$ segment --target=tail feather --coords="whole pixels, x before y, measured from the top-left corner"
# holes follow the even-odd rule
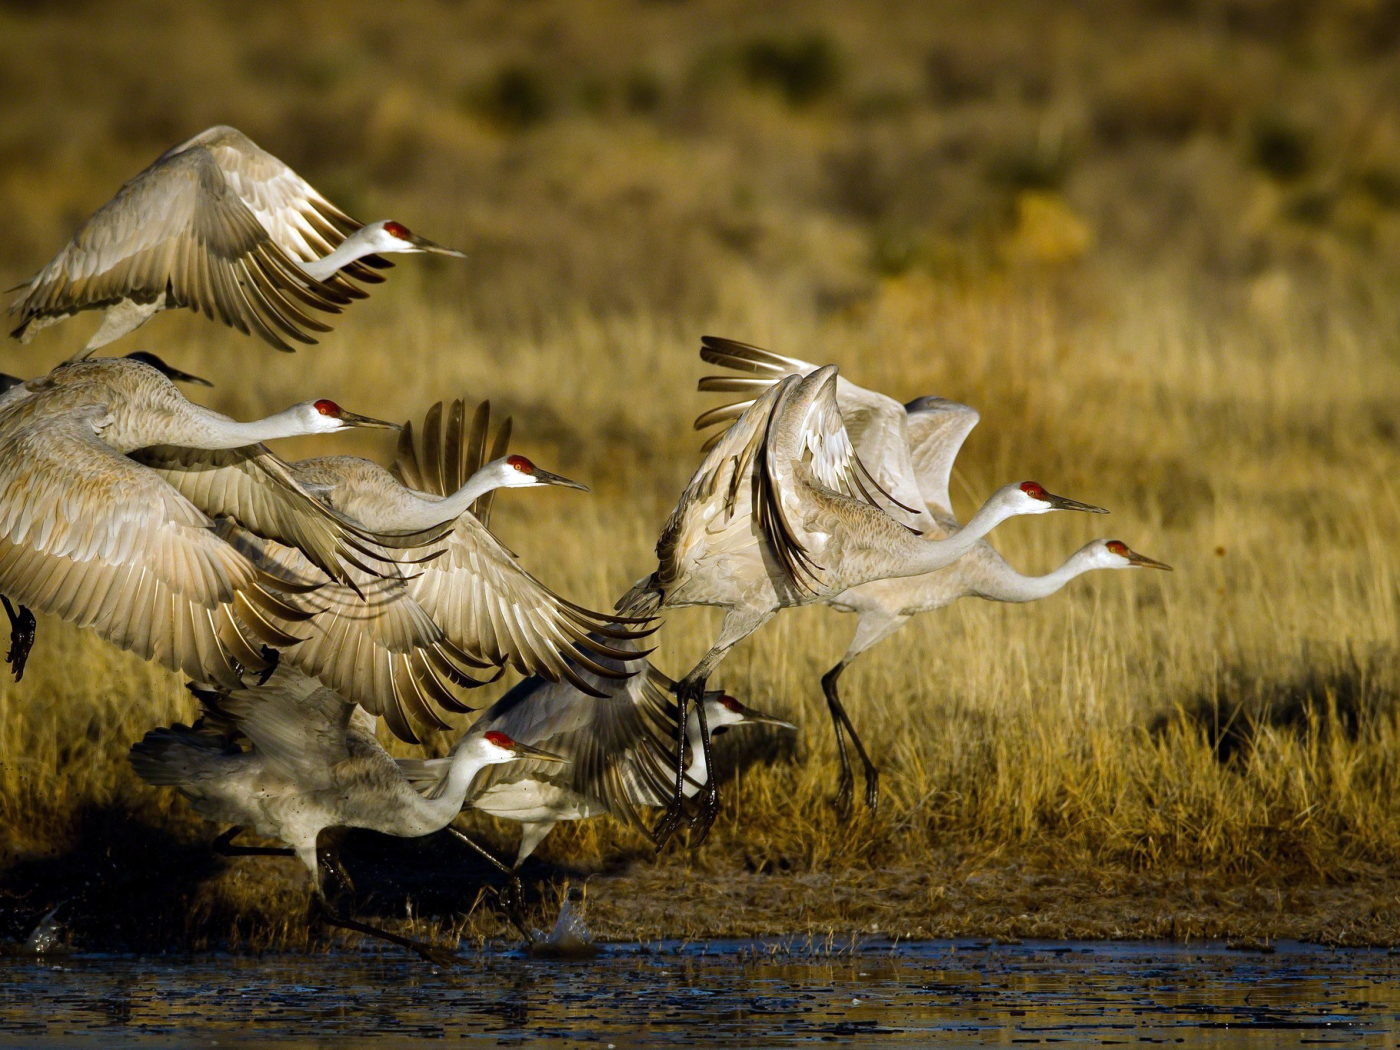
[[[213,772],[219,760],[229,755],[241,753],[220,739],[182,724],[177,724],[167,728],[160,728],[150,731],[129,750],[129,760],[135,773],[148,783],[158,786],[184,786]]]
[[[655,572],[639,581],[615,603],[615,611],[629,617],[653,617],[659,612],[664,596]]]

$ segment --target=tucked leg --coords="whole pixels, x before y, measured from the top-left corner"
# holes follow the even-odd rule
[[[10,648],[6,655],[6,661],[13,673],[16,683],[22,679],[26,663],[35,640],[36,628],[36,621],[31,611],[23,605],[13,606],[8,598],[0,595],[0,600],[3,604],[11,623]]]

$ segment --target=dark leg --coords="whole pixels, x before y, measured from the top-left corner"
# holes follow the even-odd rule
[[[848,820],[852,812],[854,778],[847,751],[841,719],[837,712],[840,705],[836,682],[845,666],[844,662],[835,666],[822,677],[822,687],[827,700],[837,746],[841,769],[838,782],[838,791],[834,803],[842,820]]]
[[[703,681],[695,703],[699,724],[702,750],[707,774],[705,782],[701,789],[698,811],[691,821],[691,847],[697,847],[703,843],[718,815],[719,809],[719,800],[711,746],[711,741],[703,701]]]
[[[264,686],[277,669],[280,661],[280,652],[275,649],[264,644],[260,648],[260,652],[267,664],[264,670],[260,672],[257,680],[259,686]]]
[[[410,939],[336,913],[317,891],[313,896],[313,922],[317,919],[327,925],[357,932],[393,943],[416,953],[426,961],[445,968],[453,966],[457,959],[447,950],[427,943]]]
[[[679,827],[684,815],[686,797],[684,792],[687,762],[686,747],[687,727],[690,705],[693,701],[698,705],[703,695],[704,681],[695,682],[684,678],[677,685],[675,692],[678,710],[676,766],[676,777],[674,793],[668,801],[666,811],[652,831],[658,854]]]
[[[233,840],[244,830],[237,825],[229,829],[216,838],[211,847],[214,853],[224,856],[269,856],[286,857],[295,856],[295,851],[289,848],[279,848],[236,846],[232,844]]]
[[[11,668],[16,682],[21,681],[29,654],[35,641],[36,621],[31,611],[20,604],[17,611],[8,598],[0,595],[0,599],[11,622],[10,647],[6,655],[6,662]]]
[[[837,804],[841,809],[843,818],[850,814],[853,779],[844,745],[841,741],[841,728],[844,727],[864,767],[865,789],[865,801],[871,811],[877,810],[879,797],[878,782],[878,771],[865,750],[840,700],[837,688],[837,678],[846,665],[843,661],[821,679],[836,729],[843,769]]]
[[[449,826],[445,830],[476,852],[510,879],[506,892],[496,894],[507,917],[531,946],[536,940],[534,933],[526,924],[523,912],[524,894],[518,871],[499,859],[494,854],[454,827]]]
[[[323,882],[334,882],[334,894],[327,894],[335,899],[354,902],[354,884],[339,858],[339,844],[318,847],[318,866],[323,873]]]

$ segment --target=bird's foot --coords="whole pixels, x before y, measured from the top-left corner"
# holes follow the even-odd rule
[[[257,680],[259,686],[264,686],[278,668],[280,661],[280,652],[265,644],[260,647],[260,654],[266,662],[265,668],[260,672]]]
[[[849,822],[852,818],[853,812],[854,778],[849,769],[843,769],[838,784],[837,793],[832,802],[836,809],[839,817],[843,822]]]
[[[411,942],[408,946],[424,960],[445,969],[453,967],[457,962],[456,956],[447,949],[423,942]]]
[[[878,809],[879,799],[879,775],[877,770],[872,767],[866,770],[865,777],[865,804],[873,815]]]
[[[717,787],[713,778],[709,778],[700,798],[697,811],[690,820],[691,838],[691,848],[697,848],[702,844],[708,835],[719,814],[719,797]]]
[[[22,679],[26,663],[35,641],[36,629],[36,619],[27,607],[20,605],[17,610],[6,597],[0,596],[11,623],[10,647],[6,655],[6,661],[11,669],[16,683]]]
[[[525,899],[523,887],[517,874],[506,887],[497,891],[498,900],[506,917],[521,935],[528,946],[533,946],[537,940],[535,932],[531,929],[526,921],[523,908]]]
[[[676,833],[684,819],[684,796],[671,798],[664,814],[651,831],[652,838],[656,845],[656,853],[660,853],[672,836]]]

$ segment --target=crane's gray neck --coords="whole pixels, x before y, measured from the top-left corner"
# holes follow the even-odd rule
[[[475,472],[463,486],[449,496],[439,498],[423,493],[415,493],[416,499],[404,509],[400,520],[396,522],[396,527],[409,532],[433,528],[442,524],[454,521],[467,511],[477,499],[504,484],[504,478],[498,466],[493,462]]]
[[[1007,602],[1025,602],[1038,600],[1054,594],[1075,578],[1098,567],[1091,563],[1089,556],[1093,544],[1074,553],[1057,568],[1047,574],[1030,576],[1021,574],[1000,558],[996,559],[997,569],[978,583],[978,595],[991,600]]]
[[[175,435],[164,443],[214,450],[238,448],[276,439],[299,436],[309,433],[303,415],[294,407],[259,420],[240,422],[198,405],[190,404],[188,432]]]
[[[942,539],[914,539],[905,568],[899,575],[920,575],[945,567],[965,554],[994,528],[1014,514],[1005,503],[994,497],[982,506],[964,526]]]
[[[377,249],[368,243],[372,233],[371,227],[363,227],[349,236],[333,251],[317,260],[298,263],[303,271],[310,277],[318,281],[325,281],[344,267],[364,256],[374,253]]]
[[[443,820],[444,826],[463,806],[469,789],[477,773],[489,763],[467,746],[459,746],[451,757],[448,774],[426,801],[438,815],[446,814]]]

